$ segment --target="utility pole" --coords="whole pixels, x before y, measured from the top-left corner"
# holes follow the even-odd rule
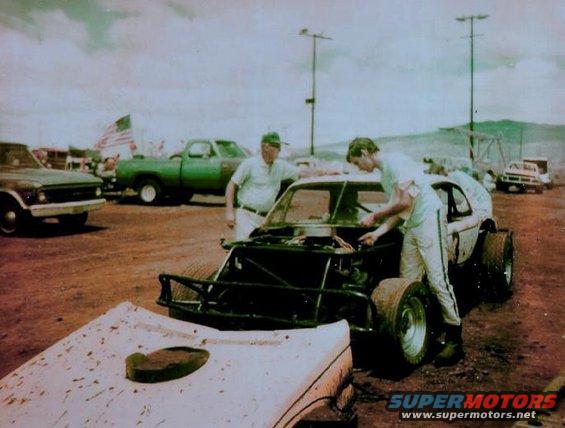
[[[486,19],[489,15],[472,15],[468,16],[464,16],[456,18],[456,20],[461,22],[470,21],[470,74],[471,78],[470,95],[470,116],[469,129],[472,133],[469,135],[470,153],[470,159],[474,161],[474,142],[472,134],[474,130],[474,121],[473,117],[474,113],[474,37],[477,37],[474,33],[474,21]]]
[[[304,27],[299,33],[299,35],[304,36],[311,37],[313,41],[312,66],[312,92],[311,97],[305,100],[306,104],[311,104],[311,127],[310,150],[310,155],[313,156],[314,154],[315,114],[316,92],[316,51],[317,39],[332,40],[331,38],[325,36],[321,33],[309,33],[308,29]]]
[[[523,158],[523,126],[521,126],[520,131],[520,144],[519,149],[520,147],[519,154],[519,160],[522,160]]]

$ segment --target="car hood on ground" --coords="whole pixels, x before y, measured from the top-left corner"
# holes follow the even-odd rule
[[[23,181],[34,181],[44,186],[65,185],[92,184],[90,185],[102,184],[100,179],[89,174],[72,171],[64,171],[45,168],[23,168],[19,169],[0,169],[0,181],[14,180]]]
[[[18,426],[64,425],[77,426],[104,421],[104,425],[127,426],[142,422],[144,426],[185,426],[188,420],[191,426],[263,426],[276,427],[293,426],[301,410],[314,408],[336,393],[350,375],[352,364],[348,324],[344,321],[309,329],[270,331],[222,331],[165,317],[124,302],[55,344],[0,380],[0,413],[5,421],[12,420]],[[190,347],[207,351],[211,356],[202,367],[187,376],[165,382],[153,383],[139,383],[127,379],[125,359],[133,353],[150,353],[160,349],[179,346]]]

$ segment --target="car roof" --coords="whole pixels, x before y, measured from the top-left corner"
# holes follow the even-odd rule
[[[350,174],[328,175],[313,177],[303,178],[296,181],[290,186],[293,187],[308,184],[319,184],[342,183],[346,182],[364,184],[380,184],[380,172],[374,172],[372,173],[360,173]],[[453,184],[457,184],[448,177],[440,175],[428,174],[423,175],[430,184],[434,184],[442,182],[448,182]]]
[[[531,157],[523,157],[523,159],[522,160],[527,162],[534,161],[548,161],[548,158],[546,157],[538,157],[535,156]]]

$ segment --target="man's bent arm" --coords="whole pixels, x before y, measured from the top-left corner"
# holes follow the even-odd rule
[[[382,236],[384,235],[395,228],[401,221],[401,218],[397,215],[393,215],[395,216],[390,217],[374,231],[375,234],[377,238]]]
[[[372,215],[373,223],[377,221],[378,219],[386,217],[391,217],[399,214],[410,207],[412,203],[412,198],[409,193],[407,189],[401,189],[395,185],[393,197],[391,199],[386,205],[379,209],[375,211]]]
[[[359,238],[359,241],[366,245],[373,245],[379,238],[387,233],[396,227],[400,223],[401,219],[398,215],[394,215],[396,216],[389,217],[385,223],[381,224],[378,228],[371,232],[365,234]]]
[[[230,180],[226,188],[225,198],[226,202],[226,221],[230,227],[233,227],[233,223],[235,219],[234,210],[234,203],[236,188],[237,185],[232,181]]]

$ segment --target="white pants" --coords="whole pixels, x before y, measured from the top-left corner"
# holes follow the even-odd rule
[[[263,223],[264,217],[250,211],[239,208],[235,209],[235,224],[234,229],[235,235],[234,239],[238,241],[247,239],[251,233],[255,228],[260,227]]]
[[[425,220],[418,226],[407,230],[405,235],[401,254],[400,273],[401,277],[417,280],[421,280],[425,271],[431,290],[436,296],[441,306],[444,323],[452,325],[461,325],[456,300],[448,276],[447,227],[447,220],[444,210],[438,210],[436,214]]]

